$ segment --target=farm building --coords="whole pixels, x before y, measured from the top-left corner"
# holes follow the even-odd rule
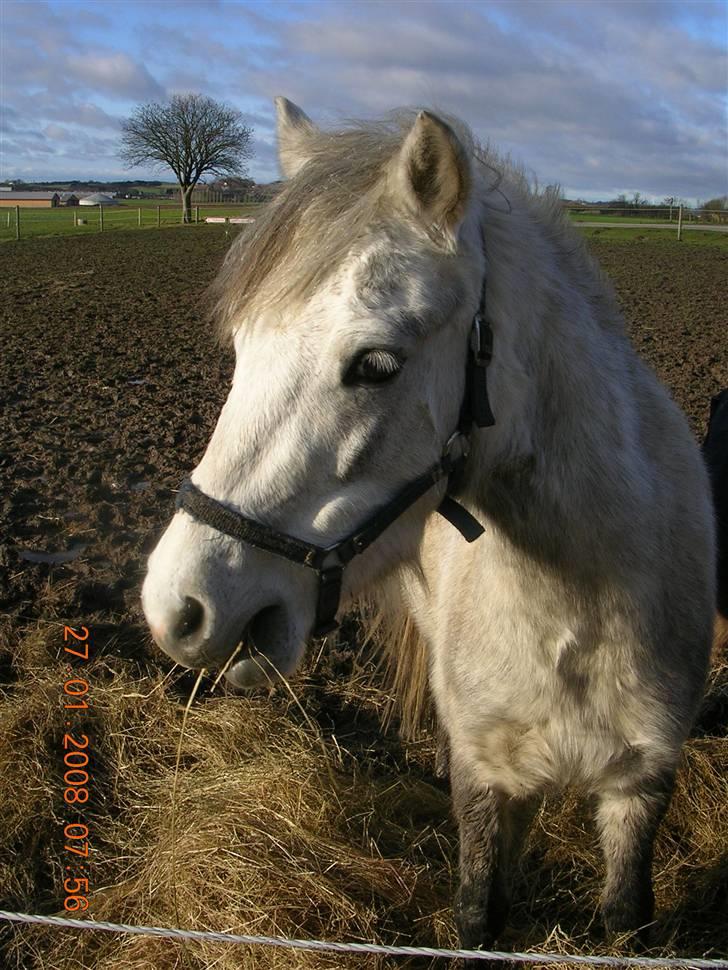
[[[60,193],[60,204],[66,206],[76,206],[79,204],[79,200],[78,196],[74,193],[69,191],[65,191]]]
[[[84,206],[97,206],[101,205],[106,206],[120,204],[110,196],[103,193],[95,193],[79,199],[79,205]]]
[[[0,207],[13,207],[18,206],[26,208],[46,208],[55,207],[60,204],[60,198],[59,193],[55,192],[31,191],[0,191]]]

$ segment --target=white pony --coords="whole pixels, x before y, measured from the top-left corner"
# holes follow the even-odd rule
[[[460,885],[454,909],[463,946],[492,944],[507,917],[511,865],[544,791],[574,784],[594,794],[606,869],[602,913],[609,932],[637,931],[653,919],[651,863],[654,834],[669,800],[678,758],[703,693],[715,607],[713,513],[707,476],[686,419],[629,344],[612,290],[563,216],[556,195],[531,193],[519,175],[476,147],[465,125],[426,112],[333,132],[321,132],[294,104],[278,98],[279,150],[287,185],[254,227],[233,246],[217,282],[219,325],[233,337],[237,363],[229,397],[180,508],[150,558],[142,601],[154,638],[177,662],[193,667],[222,666],[242,639],[248,645],[226,676],[244,688],[295,670],[311,633],[358,596],[375,597],[385,612],[408,619],[427,648],[430,682],[440,724],[448,739],[453,800],[460,830]],[[451,465],[458,466],[457,498],[486,530],[472,543],[434,512],[444,495]],[[473,382],[495,416],[494,426],[472,414]],[[479,313],[493,338],[493,357],[477,342]],[[472,520],[461,508],[459,527],[473,539]]]

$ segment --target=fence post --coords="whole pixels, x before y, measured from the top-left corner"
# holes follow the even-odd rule
[[[141,227],[142,225],[142,208],[138,206],[138,226]]]
[[[680,242],[682,238],[682,225],[683,211],[683,207],[681,204],[678,209],[678,216],[677,239]]]
[[[161,206],[157,205],[157,227],[160,228],[161,226]]]
[[[99,205],[99,211],[100,215],[99,230],[100,231],[102,232],[104,228],[103,219],[103,206],[100,202]]]
[[[195,208],[195,224],[199,223],[199,206],[198,204]]]
[[[16,204],[16,240],[20,240],[20,206]]]

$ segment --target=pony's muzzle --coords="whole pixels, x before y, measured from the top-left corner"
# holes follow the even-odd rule
[[[235,687],[245,688],[263,685],[289,675],[297,666],[305,645],[299,633],[289,621],[289,612],[281,603],[251,602],[246,608],[225,609],[231,605],[224,597],[221,603],[210,600],[201,592],[189,593],[169,582],[159,582],[149,573],[142,589],[142,606],[156,644],[177,663],[188,668],[222,670],[231,661],[225,677]]]

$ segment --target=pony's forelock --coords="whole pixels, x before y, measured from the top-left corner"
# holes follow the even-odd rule
[[[342,262],[373,228],[393,221],[392,201],[386,194],[386,175],[417,115],[415,110],[400,110],[381,121],[349,122],[344,128],[312,131],[307,141],[308,161],[263,211],[254,224],[236,240],[209,292],[210,312],[220,338],[227,340],[244,318],[260,314],[284,302],[290,305],[309,296]],[[446,117],[468,154],[486,167],[488,181],[497,186],[501,182],[500,163],[493,152],[478,145],[468,127],[456,118]],[[441,240],[443,255],[452,251],[452,240]]]

